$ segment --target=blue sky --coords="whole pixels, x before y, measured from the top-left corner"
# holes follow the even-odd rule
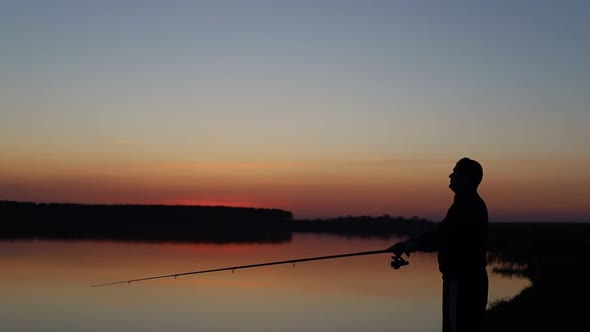
[[[115,163],[126,176],[134,174],[129,165],[151,163],[279,163],[396,160],[455,160],[465,154],[481,160],[532,160],[571,163],[588,162],[590,86],[590,4],[582,1],[86,1],[3,1],[0,12],[0,152],[4,160],[0,172],[4,183],[34,182],[41,168],[48,175],[71,173]]]

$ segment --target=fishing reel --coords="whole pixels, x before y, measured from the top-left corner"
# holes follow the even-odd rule
[[[408,265],[409,265],[409,262],[401,257],[402,256],[395,256],[395,255],[391,257],[391,259],[390,264],[392,268],[396,270],[403,266]]]

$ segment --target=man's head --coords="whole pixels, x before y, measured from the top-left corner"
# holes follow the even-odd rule
[[[455,193],[460,192],[475,191],[483,178],[483,170],[481,165],[477,161],[467,158],[461,158],[456,164],[452,172],[449,176],[450,180],[449,188],[455,192]]]

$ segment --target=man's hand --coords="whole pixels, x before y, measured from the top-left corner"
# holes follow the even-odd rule
[[[413,240],[409,240],[405,241],[399,242],[393,245],[389,248],[388,247],[388,251],[392,252],[395,256],[400,256],[405,253],[409,258],[410,254],[410,253],[416,251],[416,244]]]

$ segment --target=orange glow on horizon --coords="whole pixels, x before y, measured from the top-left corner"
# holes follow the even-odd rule
[[[188,199],[176,199],[174,200],[163,200],[154,204],[171,205],[198,206],[215,206],[234,207],[238,207],[255,208],[257,207],[256,203],[244,201],[222,200],[210,200]]]
[[[454,161],[402,161],[329,161],[281,163],[245,163],[231,164],[203,163],[172,163],[177,169],[155,168],[137,168],[136,164],[90,169],[72,163],[67,169],[55,164],[42,169],[35,163],[21,167],[16,164],[0,164],[0,200],[8,200],[56,203],[196,205],[262,208],[273,208],[291,211],[295,218],[319,218],[352,215],[385,215],[408,217],[416,216],[437,221],[443,218],[453,199],[453,194],[448,187],[448,177]],[[484,179],[479,191],[488,204],[491,220],[525,220],[588,221],[590,217],[590,179],[586,173],[589,161],[573,161],[564,173],[562,161],[535,160],[512,162],[491,160],[482,162],[484,169]],[[195,165],[205,167],[194,170]]]

